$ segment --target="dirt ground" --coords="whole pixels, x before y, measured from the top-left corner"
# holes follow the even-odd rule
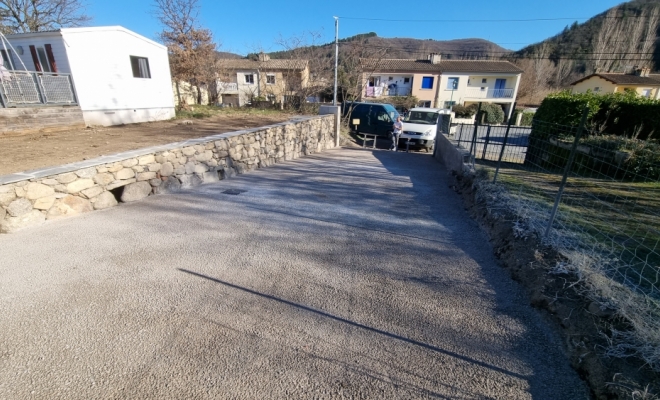
[[[97,157],[135,149],[169,143],[247,128],[263,126],[289,120],[294,114],[252,111],[243,113],[234,112],[216,115],[206,118],[187,120],[194,122],[190,125],[183,124],[181,120],[176,120],[108,127],[98,127],[50,133],[18,134],[0,135],[0,175],[71,163]]]

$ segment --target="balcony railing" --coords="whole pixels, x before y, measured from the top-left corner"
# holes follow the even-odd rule
[[[409,87],[399,87],[395,88],[387,89],[387,95],[390,96],[409,96],[411,93],[411,88]]]
[[[220,93],[224,93],[237,92],[238,90],[238,85],[237,83],[223,82],[218,82],[218,88]]]
[[[407,96],[411,94],[411,88],[408,87],[394,88],[389,89],[385,87],[365,87],[365,97],[370,97],[393,96]]]
[[[514,95],[514,89],[490,89],[472,88],[468,88],[465,95],[466,98],[483,99],[495,99],[499,98],[508,99],[512,99]]]
[[[60,73],[53,73],[22,71],[5,71],[0,80],[0,95],[3,107],[11,107],[29,105],[77,105],[78,102],[72,78],[70,74]]]

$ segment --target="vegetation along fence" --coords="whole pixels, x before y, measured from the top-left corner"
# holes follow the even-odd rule
[[[78,104],[75,90],[71,74],[18,71],[9,71],[0,78],[0,97],[3,107],[30,106],[41,105],[76,105]]]
[[[609,355],[619,357],[639,356],[653,368],[660,371],[660,145],[653,141],[600,136],[589,128],[586,109],[578,126],[559,125],[550,121],[534,120],[531,128],[496,126],[455,126],[454,137],[460,147],[470,150],[473,162],[493,171],[492,188],[502,200],[502,208],[514,211],[518,219],[515,225],[516,232],[522,235],[534,232],[547,244],[554,246],[568,261],[556,265],[555,274],[574,274],[583,285],[587,295],[604,309],[614,310],[629,323],[629,329],[612,331],[608,336],[610,341]]]

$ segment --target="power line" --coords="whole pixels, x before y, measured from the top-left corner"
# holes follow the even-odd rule
[[[356,17],[345,17],[340,16],[339,19],[370,21],[395,22],[408,22],[423,23],[430,22],[434,23],[438,22],[449,23],[456,22],[460,23],[473,22],[477,22],[481,23],[488,22],[529,22],[552,21],[556,21],[569,20],[573,21],[580,20],[588,20],[596,16],[588,17],[569,17],[547,18],[514,19],[432,19],[421,20],[411,19],[396,19],[378,18]],[[647,15],[628,15],[626,16],[601,16],[600,18],[614,19],[637,18],[647,18]]]
[[[514,52],[503,52],[483,50],[457,50],[453,51],[444,52],[443,55],[462,55],[475,53],[484,57],[499,57],[496,55],[507,56],[511,56],[511,58],[528,59],[549,59],[553,60],[558,58],[566,60],[572,59],[577,60],[589,60],[579,56],[600,56],[598,55],[614,56],[619,55],[628,57],[637,56],[651,56],[651,58],[645,58],[637,57],[633,60],[642,60],[653,61],[654,52],[586,52],[566,54],[554,54],[540,57],[531,55],[519,55]],[[368,48],[373,49],[408,52],[414,54],[422,54],[427,55],[431,50],[418,50],[410,48],[402,47],[372,45],[368,45]],[[623,60],[620,58],[614,58],[610,59],[600,58],[600,60]],[[349,42],[344,42],[339,44],[345,46],[352,44]]]

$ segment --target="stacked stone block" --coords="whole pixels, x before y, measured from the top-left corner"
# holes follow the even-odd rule
[[[242,132],[235,132],[194,141],[193,145],[178,147],[174,145],[165,150],[146,154],[111,163],[94,166],[54,175],[0,185],[0,233],[8,233],[43,222],[116,206],[120,203],[138,201],[150,195],[174,192],[201,184],[214,182],[276,163],[315,153],[334,146],[334,120],[329,117],[319,117]]]

